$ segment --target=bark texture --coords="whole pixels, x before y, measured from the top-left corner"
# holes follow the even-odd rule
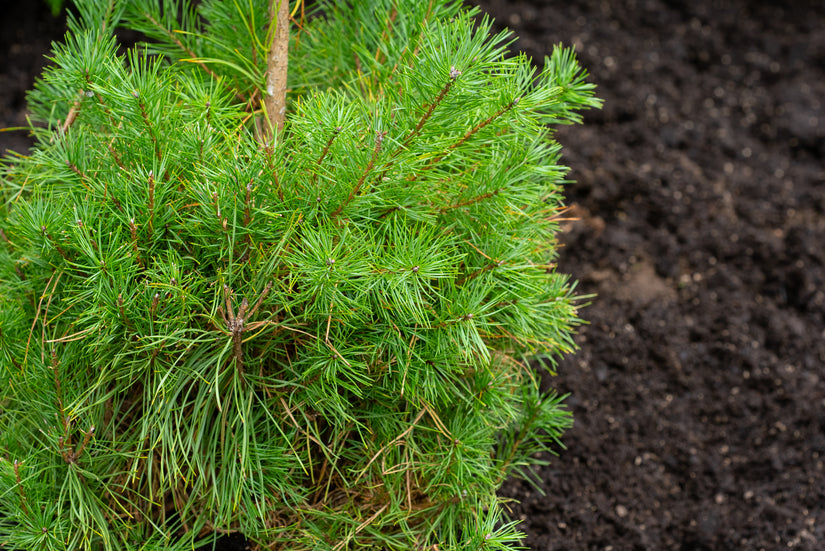
[[[264,104],[267,119],[264,126],[264,136],[267,141],[271,140],[276,131],[281,132],[285,118],[288,63],[289,19],[289,0],[272,0],[270,11],[270,24],[275,26],[267,60],[266,89],[264,95]]]

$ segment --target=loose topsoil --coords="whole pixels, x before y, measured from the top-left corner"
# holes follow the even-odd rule
[[[603,110],[586,113],[584,124],[558,129],[573,183],[565,191],[577,221],[566,225],[558,267],[579,279],[581,294],[598,294],[580,314],[590,322],[577,335],[580,352],[561,361],[553,385],[569,397],[576,424],[563,438],[567,447],[540,472],[541,490],[517,481],[503,491],[521,502],[511,507],[527,536],[525,544],[536,550],[756,550],[825,548],[825,163],[825,2],[695,1],[691,2],[578,0],[574,2],[484,0],[479,5],[522,38],[514,45],[539,60],[559,42],[575,46],[605,102]],[[49,17],[40,2],[5,2],[0,24],[0,128],[25,124],[24,93],[41,67],[50,41],[62,36],[63,22]],[[24,132],[1,132],[0,149],[24,150],[30,144]]]

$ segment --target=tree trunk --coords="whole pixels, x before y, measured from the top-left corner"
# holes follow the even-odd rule
[[[267,62],[266,87],[264,98],[265,116],[263,136],[266,143],[271,140],[276,131],[280,132],[283,127],[285,117],[288,61],[289,21],[289,0],[272,0],[270,7],[270,30],[275,24],[275,29],[270,31],[272,36]]]

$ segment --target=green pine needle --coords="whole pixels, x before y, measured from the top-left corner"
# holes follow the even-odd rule
[[[28,155],[7,158],[2,166],[4,205],[0,214],[0,548],[99,550],[191,549],[225,532],[239,532],[265,549],[519,550],[520,532],[504,516],[497,490],[511,474],[529,478],[572,421],[559,396],[541,392],[531,360],[571,353],[581,300],[568,276],[555,272],[555,242],[565,168],[549,125],[579,122],[581,109],[600,106],[572,50],[557,47],[539,70],[524,55],[509,55],[510,33],[492,33],[492,21],[454,2],[324,1],[292,31],[287,124],[271,144],[261,145],[261,98],[265,85],[269,1],[202,2],[86,0],[71,17],[68,34],[29,97],[37,144]],[[143,32],[152,42],[118,57],[113,31],[118,24]]]

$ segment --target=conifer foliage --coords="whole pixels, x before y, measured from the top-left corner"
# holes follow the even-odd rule
[[[454,1],[324,0],[311,15],[292,4],[287,121],[275,134],[264,133],[267,54],[272,32],[270,0],[227,1],[83,0],[29,99],[37,142],[30,154],[7,157],[2,166],[0,289],[0,548],[31,550],[187,550],[222,533],[240,532],[261,549],[505,550],[518,547],[519,531],[504,514],[496,491],[509,475],[527,475],[571,421],[557,394],[541,390],[531,359],[570,352],[579,303],[570,279],[553,268],[564,169],[551,125],[577,122],[579,109],[599,106],[571,50],[557,47],[538,70],[528,58],[508,53],[509,33],[493,33],[490,20]],[[144,32],[150,43],[120,55],[113,31],[118,25]]]

